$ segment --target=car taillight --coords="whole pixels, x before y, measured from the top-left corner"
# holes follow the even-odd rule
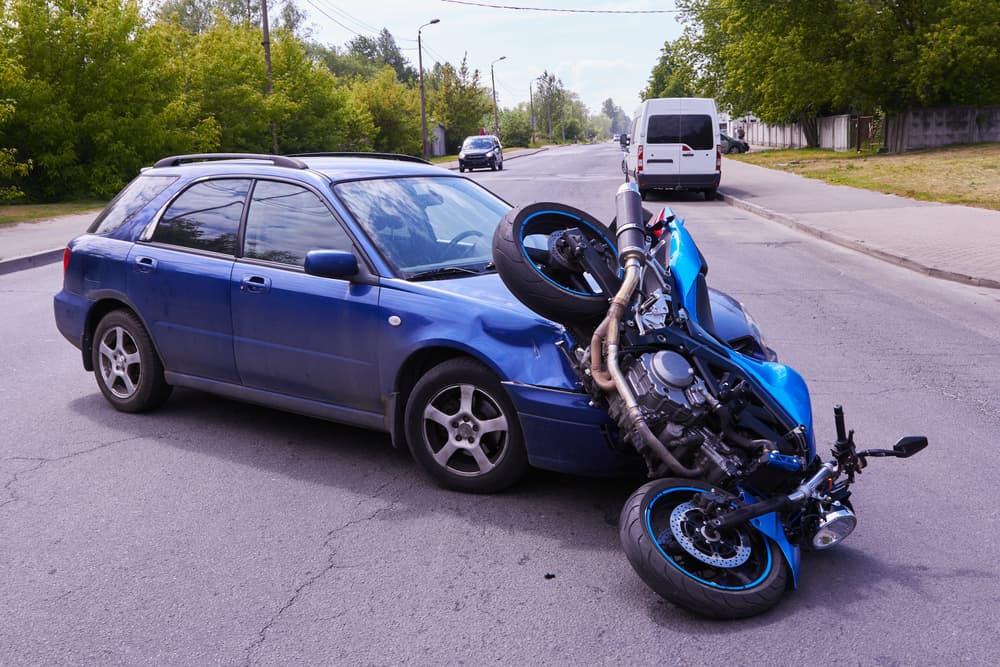
[[[68,268],[71,256],[71,250],[68,246],[64,249],[63,258],[63,264],[64,276]]]
[[[643,161],[644,157],[643,145],[639,143],[637,150],[637,172],[643,171]]]
[[[721,148],[721,144],[717,144],[716,149],[716,171],[721,173],[722,155]]]

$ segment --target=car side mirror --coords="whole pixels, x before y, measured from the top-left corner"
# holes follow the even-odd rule
[[[359,268],[357,259],[352,252],[333,250],[314,250],[307,253],[304,267],[306,274],[329,278],[338,278],[345,279],[357,275]]]

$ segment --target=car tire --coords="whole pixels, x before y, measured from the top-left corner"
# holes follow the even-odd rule
[[[714,201],[717,197],[718,192],[716,188],[708,188],[703,191],[704,193],[705,201]]]
[[[425,373],[416,384],[407,401],[405,412],[406,436],[411,453],[420,466],[442,487],[469,493],[492,493],[511,486],[523,476],[528,467],[527,453],[517,413],[504,388],[492,372],[474,360],[459,358],[443,362]]]
[[[497,166],[498,170],[502,171],[504,167],[503,168],[503,163],[504,162],[500,161]]]
[[[492,159],[489,164],[491,171],[496,171],[497,169],[497,163],[495,159]]]
[[[91,353],[94,372],[100,390],[115,409],[123,412],[134,413],[150,410],[160,406],[170,395],[172,388],[164,379],[164,369],[147,331],[136,315],[126,310],[121,309],[109,312],[100,321],[95,330]]]

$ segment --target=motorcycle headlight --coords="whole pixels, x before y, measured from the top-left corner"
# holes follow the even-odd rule
[[[820,521],[818,528],[812,539],[812,546],[818,550],[830,548],[841,542],[854,530],[857,522],[855,515],[847,508],[842,506],[825,514]]]

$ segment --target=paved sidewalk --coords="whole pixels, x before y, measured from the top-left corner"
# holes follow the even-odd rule
[[[726,159],[723,164],[720,194],[727,203],[835,243],[932,276],[969,284],[1000,289],[1000,211],[920,201],[844,186],[830,185],[815,179]]]
[[[919,201],[843,186],[832,186],[817,180],[725,159],[720,195],[727,203],[835,243],[932,276],[978,286],[1000,289],[1000,211]],[[59,261],[67,241],[85,231],[96,214],[91,213],[60,217],[44,221],[0,226],[0,274]],[[534,153],[530,151],[519,152],[508,159]]]

